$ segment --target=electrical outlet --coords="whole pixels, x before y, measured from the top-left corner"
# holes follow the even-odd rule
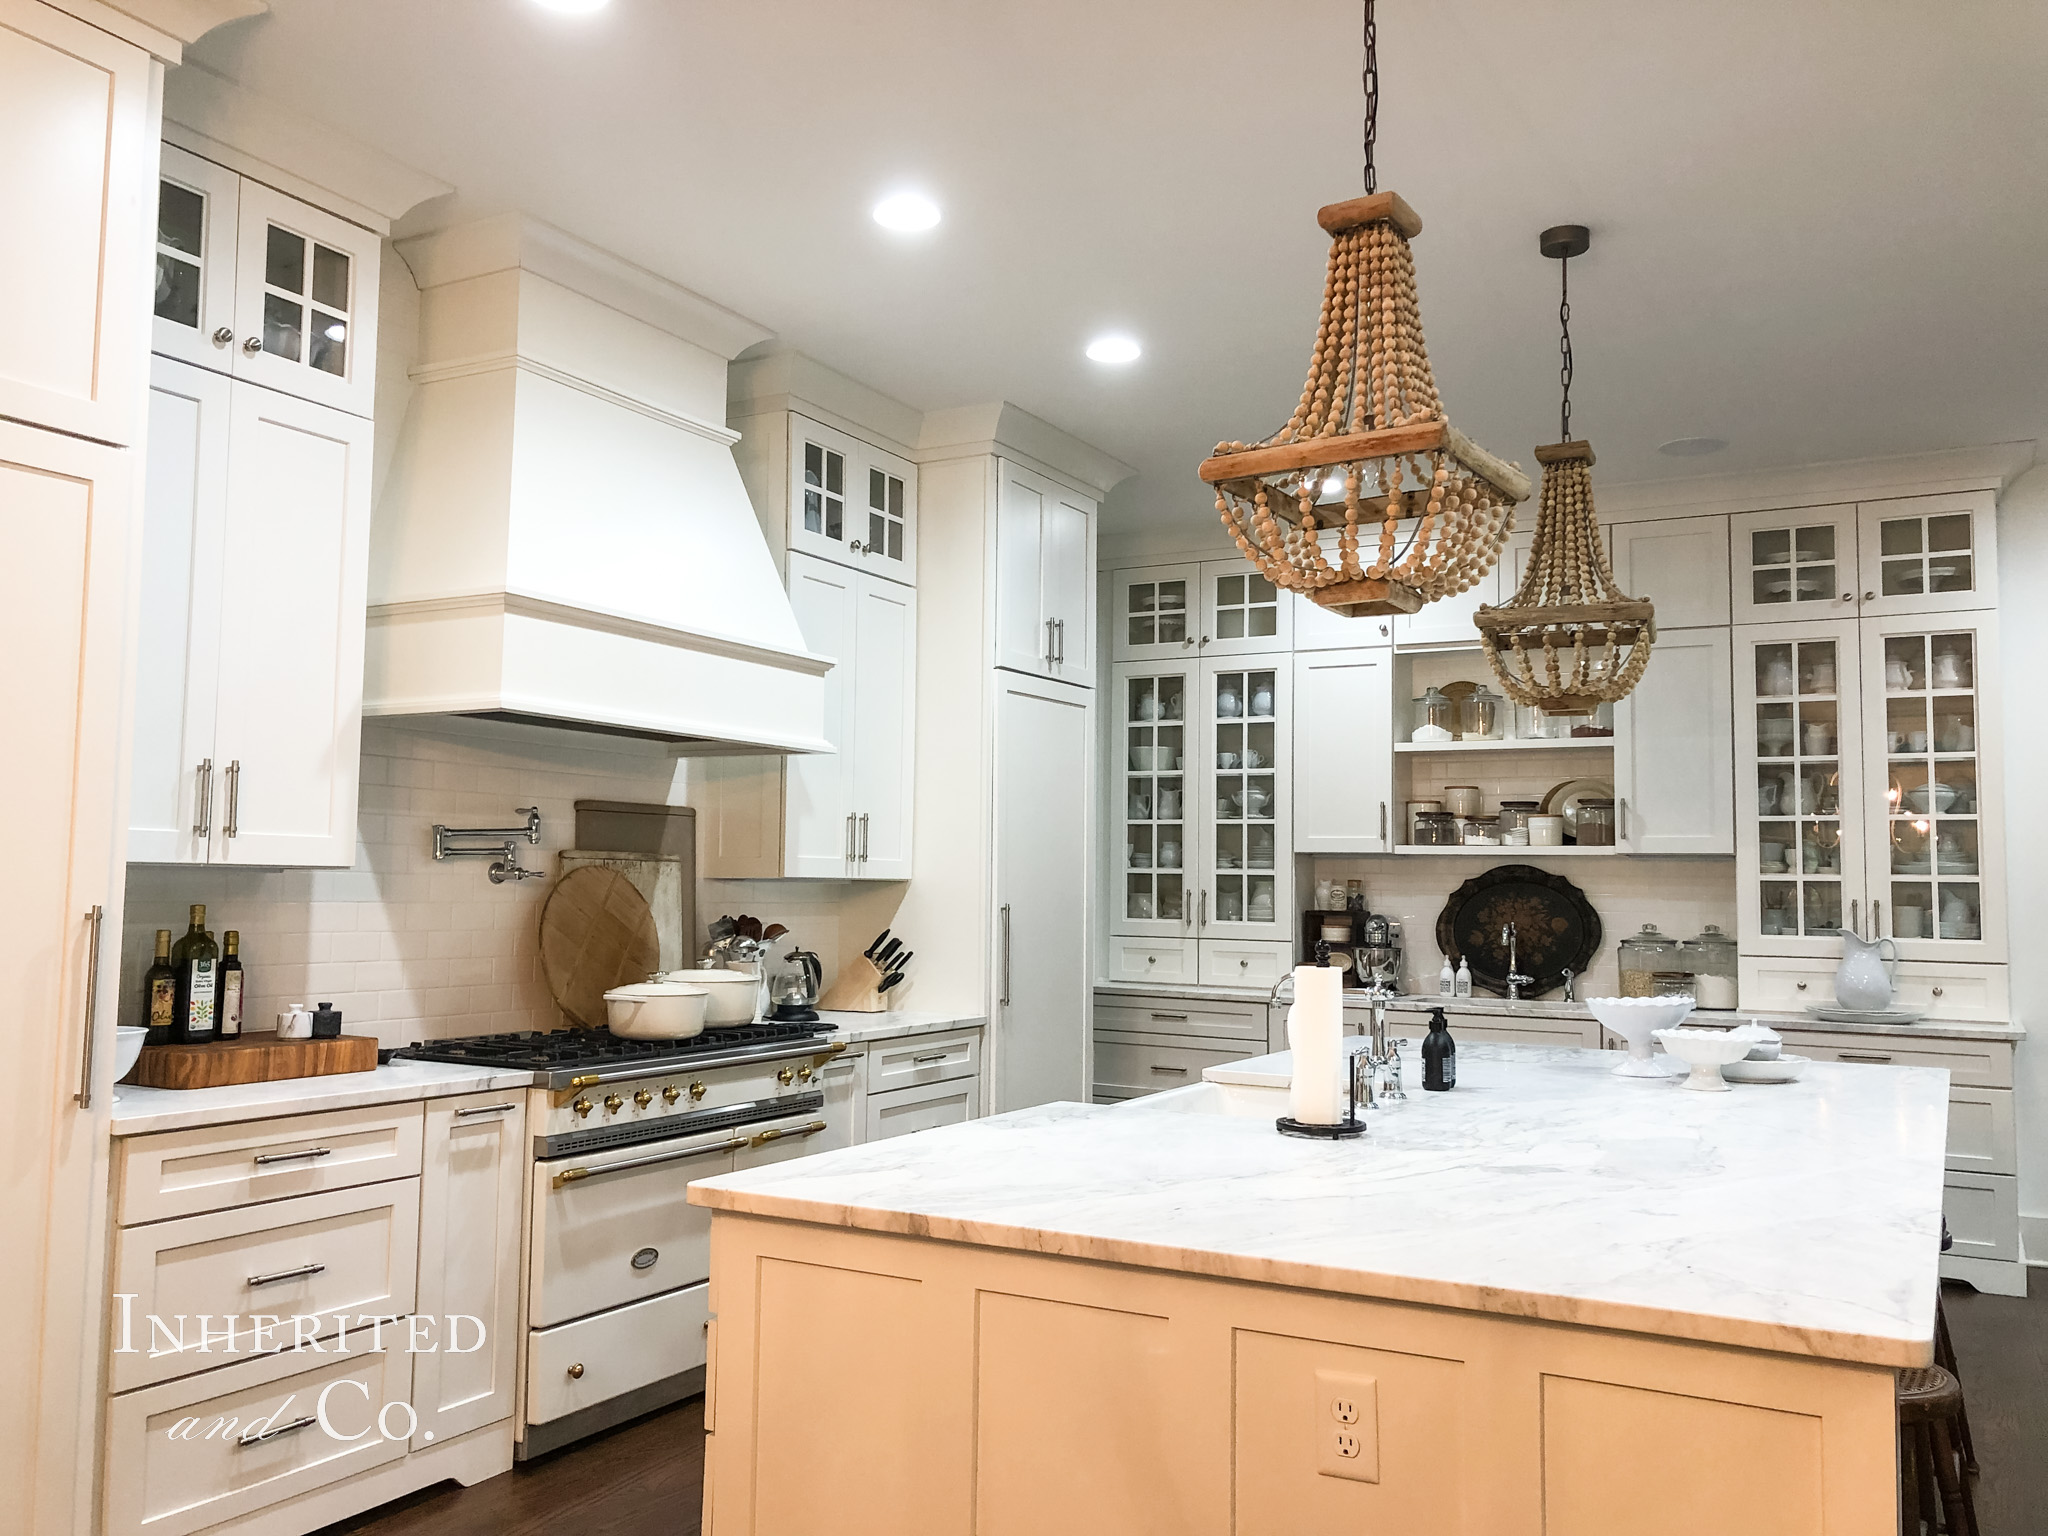
[[[1324,1370],[1315,1372],[1317,1467],[1319,1475],[1370,1483],[1379,1482],[1376,1378]]]

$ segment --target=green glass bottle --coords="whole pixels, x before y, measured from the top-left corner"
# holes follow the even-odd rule
[[[171,960],[171,930],[156,930],[154,961],[144,978],[144,1001],[143,1018],[147,1031],[144,1045],[153,1046],[170,1043],[176,1014],[177,974]]]
[[[205,927],[205,905],[196,903],[190,907],[190,929],[177,943],[173,958],[177,986],[172,1035],[173,1043],[192,1044],[212,1042],[216,1037],[219,946]]]
[[[239,932],[229,929],[223,935],[223,953],[218,969],[216,1035],[223,1040],[239,1038],[243,1032],[244,974],[239,952]]]

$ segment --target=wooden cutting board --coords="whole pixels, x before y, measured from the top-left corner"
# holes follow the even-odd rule
[[[617,868],[587,866],[569,871],[554,883],[540,920],[541,965],[554,1000],[573,1021],[587,1027],[603,1027],[609,1020],[603,993],[619,985],[644,981],[659,967],[660,949],[656,920],[646,897]]]
[[[342,1036],[336,1038],[279,1040],[274,1033],[245,1034],[237,1039],[200,1044],[174,1044],[144,1048],[129,1080],[139,1085],[181,1090],[374,1070],[378,1064],[378,1040],[374,1037]]]

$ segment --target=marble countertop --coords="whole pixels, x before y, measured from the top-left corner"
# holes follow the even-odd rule
[[[964,1016],[943,1012],[899,1011],[872,1014],[829,1010],[820,1010],[820,1018],[833,1026],[830,1039],[851,1044],[960,1029],[985,1027],[987,1020],[982,1016]]]
[[[1802,1012],[1742,1009],[1728,1010],[1696,1010],[1688,1017],[1702,1024],[1732,1024],[1752,1019],[1768,1024],[1774,1029],[1910,1037],[2018,1041],[2025,1038],[2024,1026],[2008,1022],[1924,1019],[1901,1025],[1827,1021]],[[1427,1009],[1442,1006],[1452,1018],[1460,1014],[1501,1018],[1590,1020],[1594,1017],[1585,1003],[1548,1000],[1514,1001],[1490,997],[1444,998],[1434,994],[1401,996],[1390,1003],[1390,1010],[1404,1014],[1426,1014]],[[1365,1000],[1346,994],[1347,1009],[1365,1009]]]
[[[523,1090],[532,1084],[532,1074],[452,1064],[404,1061],[381,1066],[373,1071],[287,1079],[186,1090],[160,1089],[129,1084],[117,1086],[111,1109],[111,1135],[119,1137],[202,1126],[498,1090]]]
[[[1460,1086],[1371,1113],[1365,1138],[1336,1144],[1289,1139],[1275,1133],[1263,1093],[1237,1115],[1175,1111],[1247,1091],[1208,1082],[1114,1107],[1054,1104],[696,1182],[689,1198],[703,1206],[815,1223],[1888,1366],[1923,1365],[1931,1356],[1947,1115],[1947,1073],[1935,1069],[1812,1064],[1799,1084],[1707,1094],[1612,1075],[1613,1053],[1471,1043],[1459,1050]],[[1286,1054],[1242,1064],[1285,1079]]]

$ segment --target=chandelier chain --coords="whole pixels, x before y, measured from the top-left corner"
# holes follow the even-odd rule
[[[1559,311],[1561,334],[1560,348],[1561,364],[1559,376],[1562,388],[1560,442],[1571,442],[1571,408],[1570,393],[1573,380],[1574,364],[1569,326],[1571,314],[1568,287],[1569,256],[1560,260],[1561,293]]]
[[[1364,0],[1362,81],[1364,106],[1363,121],[1363,185],[1366,195],[1376,193],[1376,170],[1375,159],[1377,110],[1379,99],[1376,23],[1373,0]]]

